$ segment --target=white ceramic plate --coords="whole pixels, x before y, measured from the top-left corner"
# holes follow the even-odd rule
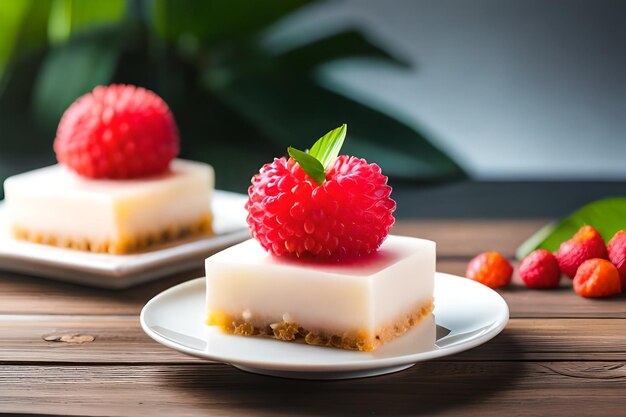
[[[227,363],[246,371],[275,376],[314,379],[339,379],[372,376],[403,370],[419,362],[453,354],[478,346],[496,336],[507,325],[509,314],[507,304],[498,293],[483,285],[467,279],[437,272],[435,282],[435,306],[434,315],[404,335],[371,353],[357,352],[278,341],[270,338],[225,335],[203,323],[205,315],[205,286],[203,278],[185,282],[163,292],[150,300],[142,310],[140,319],[142,327],[149,336],[163,345],[190,355],[214,361]]]
[[[215,190],[212,201],[215,236],[183,240],[176,243],[161,246],[153,250],[136,254],[116,255],[91,253],[14,240],[9,235],[6,225],[3,207],[0,207],[0,269],[104,288],[123,288],[159,278],[166,275],[200,266],[208,255],[249,237],[249,231],[245,220],[246,216],[244,205],[247,197],[239,194]]]

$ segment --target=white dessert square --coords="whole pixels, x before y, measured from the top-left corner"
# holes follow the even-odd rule
[[[283,340],[294,340],[302,336],[307,343],[368,351],[404,333],[432,312],[435,265],[435,242],[407,237],[389,236],[377,252],[369,256],[346,262],[323,262],[272,256],[263,250],[257,241],[249,240],[214,255],[206,260],[208,324],[218,326],[225,332],[244,335],[268,335]]]
[[[96,252],[127,253],[189,234],[207,233],[211,231],[210,199],[214,186],[214,173],[211,166],[203,163],[181,160],[173,160],[168,172],[154,177],[125,180],[104,180],[83,178],[59,164],[10,177],[4,183],[6,208],[10,227],[16,238],[35,242]]]

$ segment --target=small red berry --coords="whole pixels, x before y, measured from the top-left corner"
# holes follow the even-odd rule
[[[179,152],[179,137],[175,121],[167,104],[156,94],[146,89],[128,85],[97,86],[93,91],[78,98],[65,112],[58,126],[54,149],[59,162],[85,177],[119,179],[143,177],[158,174],[167,170],[170,162]]]
[[[511,280],[513,269],[512,265],[498,252],[486,252],[478,255],[469,262],[466,272],[466,277],[479,282],[491,288],[497,288],[507,285]]]
[[[591,226],[587,225],[580,228],[578,232],[569,240],[562,243],[556,255],[559,266],[562,272],[570,278],[574,278],[578,268],[584,261],[594,258],[608,259],[606,246],[602,237],[596,229]]]
[[[249,199],[245,206],[248,211],[247,221],[253,235],[267,251],[277,256],[287,255],[337,259],[366,255],[377,250],[385,239],[394,221],[395,202],[390,198],[391,188],[387,184],[387,179],[376,164],[368,164],[365,160],[343,155],[338,157],[327,172],[324,181],[319,185],[307,175],[300,165],[292,158],[281,158],[263,166],[258,174],[254,176],[248,191]]]
[[[561,276],[561,272],[557,261],[554,255],[550,252],[542,248],[531,253],[522,260],[519,266],[518,273],[520,278],[528,288],[554,288],[558,286]]]
[[[584,261],[579,268],[573,282],[575,292],[584,297],[593,298],[608,297],[621,293],[621,288],[620,277],[616,267],[608,260],[595,258]]]
[[[617,268],[621,276],[622,290],[626,290],[626,231],[623,230],[619,231],[612,237],[607,246],[608,254],[611,261]]]

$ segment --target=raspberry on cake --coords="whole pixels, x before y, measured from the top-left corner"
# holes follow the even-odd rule
[[[280,158],[262,168],[260,173],[254,177],[249,191],[250,197],[246,207],[249,213],[247,220],[252,232],[252,236],[259,240],[262,246],[276,256],[289,255],[335,258],[365,255],[375,251],[382,243],[394,221],[393,212],[396,203],[389,197],[392,188],[387,185],[387,179],[376,164],[368,164],[365,160],[343,155],[338,157],[331,166],[322,184],[313,183],[309,176],[295,159]]]
[[[159,96],[148,90],[129,85],[112,85],[107,87],[98,86],[92,92],[77,99],[66,111],[62,117],[58,127],[54,147],[58,161],[84,177],[120,179],[139,178],[162,173],[167,169],[171,160],[178,154],[179,146],[178,132],[174,118],[168,106]]]
[[[114,85],[106,87],[97,87],[71,105],[63,116],[59,126],[54,146],[60,164],[10,177],[4,182],[6,207],[10,227],[15,238],[28,241],[87,251],[120,254],[138,251],[159,243],[171,241],[183,236],[207,234],[211,233],[210,199],[214,185],[214,173],[211,166],[203,163],[173,159],[178,152],[179,139],[174,119],[167,105],[154,93],[144,89],[125,85]]]
[[[371,351],[408,331],[432,312],[435,265],[435,242],[407,237],[387,236],[394,219],[395,202],[390,198],[391,189],[378,166],[354,157],[337,156],[348,129],[343,125],[318,140],[308,153],[289,148],[290,159],[280,158],[264,166],[254,178],[249,189],[248,222],[254,238],[216,254],[206,260],[207,322],[227,333],[246,336],[269,336],[286,342],[300,339],[309,344],[364,351]]]

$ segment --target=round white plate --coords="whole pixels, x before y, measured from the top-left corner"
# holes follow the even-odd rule
[[[435,309],[433,315],[405,334],[371,353],[350,351],[278,341],[270,338],[226,335],[204,324],[205,312],[205,288],[204,277],[180,284],[165,291],[155,297],[144,306],[140,318],[142,328],[153,339],[166,346],[193,356],[229,364],[246,371],[275,376],[314,379],[339,379],[372,376],[403,370],[419,362],[454,354],[478,346],[496,336],[507,325],[509,314],[507,304],[498,293],[483,285],[467,279],[437,272],[435,279]]]

